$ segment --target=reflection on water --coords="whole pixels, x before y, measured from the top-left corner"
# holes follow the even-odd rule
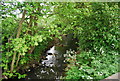
[[[37,67],[32,70],[32,69],[27,73],[28,77],[27,75],[26,79],[60,79],[62,75],[63,77],[64,75],[65,63],[63,54],[65,54],[66,50],[73,49],[73,51],[76,47],[75,42],[76,41],[72,39],[72,35],[67,36],[69,37],[64,38],[64,40],[60,43],[66,46],[63,47],[59,46],[54,46],[51,48],[46,53],[46,58],[41,60],[43,61],[39,64],[41,65]]]
[[[53,48],[49,48],[51,49],[47,51],[47,53],[46,60],[42,60],[42,64],[46,65],[44,66],[48,66],[51,67],[56,65],[54,64],[57,64],[56,56],[54,56],[58,54],[59,53],[55,50],[55,46],[51,47]]]
[[[64,62],[63,64],[63,58],[61,57],[61,53],[57,53],[59,52],[55,50],[55,46],[54,45],[51,49],[46,52],[46,56],[47,54],[46,59],[42,59],[41,65],[32,71],[31,71],[26,75],[29,75],[25,78],[28,79],[60,79],[60,78],[63,74],[63,68],[64,70],[63,66]]]

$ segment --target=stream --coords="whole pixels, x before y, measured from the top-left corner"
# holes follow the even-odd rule
[[[53,46],[48,50],[47,50],[45,54],[42,54],[46,57],[43,59],[41,59],[41,61],[39,65],[40,66],[38,66],[34,68],[29,70],[25,79],[27,80],[30,79],[28,80],[35,79],[55,79],[60,80],[62,76],[63,77],[65,75],[65,71],[64,70],[66,66],[66,64],[64,60],[65,59],[64,56],[65,52],[66,54],[66,50],[71,50],[69,49],[74,50],[78,49],[77,48],[77,45],[75,44],[76,40],[74,38],[73,40],[73,35],[72,34],[68,35],[65,37],[64,38],[62,41],[63,42],[59,42],[63,45],[65,46]]]

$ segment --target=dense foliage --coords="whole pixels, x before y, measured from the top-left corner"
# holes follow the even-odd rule
[[[67,2],[63,3],[55,2],[15,2],[13,3],[1,2],[2,10],[1,12],[2,16],[2,36],[2,63],[1,65],[3,69],[3,75],[9,78],[13,78],[16,76],[19,78],[23,78],[27,75],[23,74],[20,74],[19,70],[22,69],[28,69],[25,67],[27,67],[34,61],[39,62],[40,58],[40,56],[45,49],[51,41],[62,40],[62,36],[66,35],[67,34],[73,33],[75,38],[79,40],[77,43],[79,45],[78,50],[81,53],[71,52],[73,53],[72,57],[69,52],[67,53],[66,58],[67,61],[70,62],[66,68],[67,73],[66,71],[67,76],[63,78],[70,79],[102,79],[114,73],[118,72],[118,55],[120,48],[119,49],[120,44],[119,43],[118,44],[120,35],[119,32],[119,27],[118,20],[119,16],[118,14],[119,8],[118,3],[89,3]],[[70,57],[73,60],[69,60]],[[21,17],[19,16],[22,15]]]
[[[74,52],[70,53],[72,52],[70,51],[66,54],[68,55],[70,55],[66,57],[66,61],[70,63],[70,65],[69,63],[66,69],[67,73],[66,72],[67,76],[64,78],[67,79],[99,79],[97,80],[103,79],[119,71],[118,63],[119,59],[118,61],[118,55],[114,54],[107,54],[103,53],[102,55],[97,55],[91,52],[92,51],[86,52],[82,52],[82,53],[78,55]]]
[[[70,60],[66,60],[71,63],[67,65],[69,66],[74,63],[74,65],[72,65],[71,69],[67,70],[67,76],[64,78],[69,79],[103,79],[108,76],[113,74],[119,71],[118,67],[119,55],[119,49],[120,51],[119,44],[119,36],[120,38],[119,29],[118,19],[119,15],[118,14],[119,8],[117,3],[85,3],[83,8],[80,8],[82,13],[81,17],[80,15],[79,15],[76,21],[77,24],[79,28],[81,28],[82,29],[77,31],[79,32],[75,32],[76,36],[79,40],[78,45],[79,43],[79,47],[78,49],[81,53],[79,54],[73,53],[77,55],[75,56],[68,56],[67,58],[71,59],[74,57],[74,61]],[[70,67],[67,67],[67,68],[68,69]],[[69,52],[68,54],[70,54]]]

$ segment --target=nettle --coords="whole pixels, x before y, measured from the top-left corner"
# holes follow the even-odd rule
[[[3,42],[2,51],[3,49],[2,58],[3,56],[2,61],[3,62],[1,65],[3,68],[3,75],[7,76],[9,78],[14,77],[16,72],[17,73],[23,66],[25,66],[31,62],[31,61],[36,60],[38,61],[40,56],[40,54],[46,47],[49,41],[54,40],[57,38],[58,39],[62,40],[62,35],[66,34],[72,28],[71,26],[67,26],[68,23],[67,18],[63,18],[65,19],[65,24],[64,24],[62,19],[61,18],[56,12],[59,12],[58,6],[62,5],[61,4],[52,2],[51,3],[47,2],[21,2],[9,3],[2,1],[2,10],[3,22],[2,24],[3,34],[2,38]],[[19,75],[17,74],[16,74],[17,77]],[[21,75],[22,77],[26,77]],[[64,14],[63,12],[62,14]],[[15,12],[17,13],[14,13]]]
[[[76,3],[76,7],[73,7],[76,9],[72,9],[77,11],[75,15],[76,15],[76,18],[74,18],[74,23],[71,25],[75,25],[73,26],[76,27],[76,30],[74,30],[74,34],[79,40],[78,44],[79,46],[78,50],[82,52],[76,56],[77,58],[78,59],[74,62],[80,64],[78,65],[71,67],[71,69],[67,70],[67,76],[64,78],[71,79],[102,79],[110,75],[119,71],[118,68],[118,61],[119,61],[118,57],[119,52],[118,50],[120,49],[119,46],[119,38],[120,36],[118,32],[119,30],[118,17],[118,12],[119,8],[118,3],[80,3]],[[70,61],[69,59],[68,62]],[[69,67],[69,64],[68,65]]]
[[[120,37],[119,33],[118,16],[119,18],[118,12],[119,8],[118,3],[78,3],[70,2],[72,3],[66,2],[67,3],[51,2],[21,2],[9,3],[2,1],[1,0],[2,8],[2,29],[2,39],[3,43],[2,48],[2,62],[1,66],[3,67],[3,75],[5,75],[10,78],[15,76],[19,76],[19,78],[25,77],[25,75],[22,75],[18,74],[18,70],[28,63],[34,60],[39,60],[40,54],[45,48],[50,40],[55,40],[53,39],[57,38],[62,40],[62,35],[67,35],[65,34],[73,33],[75,37],[79,40],[78,45],[79,45],[78,50],[82,53],[76,55],[76,53],[69,57],[67,57],[67,61],[71,62],[68,65],[73,65],[71,69],[67,69],[67,78],[75,78],[80,79],[78,78],[87,79],[96,78],[96,80],[99,76],[100,78],[101,79],[111,74],[117,72],[117,68],[115,68],[118,61],[117,57],[120,49],[119,46],[120,46],[119,41],[119,37]],[[102,69],[102,64],[104,68],[105,67],[109,66],[109,68]],[[112,73],[109,71],[113,69],[114,69]],[[35,51],[38,51],[39,48],[40,53]],[[21,17],[19,16],[22,15]],[[82,68],[84,69],[79,69]],[[97,70],[92,70],[95,69]]]
[[[116,55],[107,54],[107,55],[105,54],[97,56],[99,55],[96,55],[90,51],[88,52],[83,52],[79,54],[76,55],[74,52],[74,55],[70,55],[70,53],[66,53],[68,54],[64,56],[66,56],[66,60],[68,63],[67,67],[66,68],[67,73],[66,71],[67,76],[63,78],[66,79],[103,79],[109,76],[110,75],[115,73],[119,71],[118,66],[119,62],[118,64],[119,58],[118,60],[119,55],[118,54]],[[69,52],[71,52],[70,50]]]

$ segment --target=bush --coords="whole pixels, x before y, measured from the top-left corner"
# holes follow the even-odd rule
[[[72,66],[68,69],[67,70],[67,74],[66,72],[67,76],[66,75],[65,79],[103,79],[117,72],[118,72],[119,68],[118,70],[118,60],[119,62],[118,56],[120,56],[116,53],[117,54],[107,54],[97,55],[89,51],[90,52],[83,52],[80,54],[76,55],[76,60],[74,64],[76,65]],[[70,62],[68,65],[69,66],[71,65],[71,60],[68,60],[68,62]],[[72,59],[72,57],[68,57],[66,58],[70,58]]]

